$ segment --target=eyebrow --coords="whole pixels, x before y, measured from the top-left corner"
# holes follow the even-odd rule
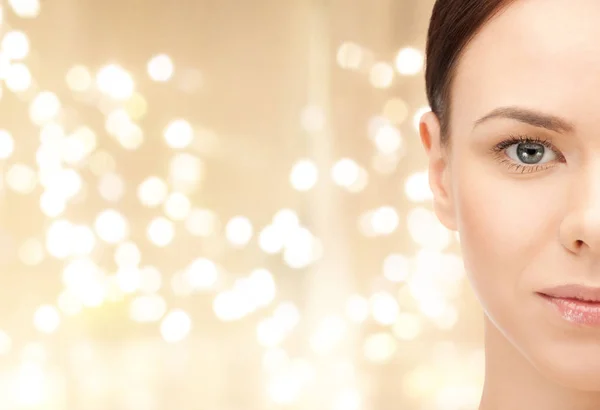
[[[521,107],[511,106],[507,107],[500,107],[495,109],[475,122],[473,129],[474,128],[486,121],[495,118],[504,118],[511,119],[537,127],[542,128],[561,133],[572,133],[575,128],[574,124],[560,117],[553,115],[544,113],[534,110]]]

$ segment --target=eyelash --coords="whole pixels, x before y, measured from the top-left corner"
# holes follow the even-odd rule
[[[512,135],[491,148],[492,152],[502,164],[506,165],[510,169],[519,173],[528,173],[541,171],[556,166],[551,162],[540,164],[527,165],[515,162],[504,153],[505,150],[515,144],[524,144],[526,143],[539,144],[553,151],[556,155],[559,162],[564,162],[565,158],[555,147],[550,141],[542,138],[535,137],[531,137],[524,135]]]

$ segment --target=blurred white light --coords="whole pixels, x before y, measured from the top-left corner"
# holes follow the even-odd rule
[[[174,192],[169,195],[164,204],[164,210],[166,215],[171,219],[175,221],[185,220],[191,210],[192,205],[190,200],[185,194],[178,192]]]
[[[124,149],[132,151],[138,149],[142,144],[144,140],[144,136],[142,128],[137,124],[130,121],[119,125],[114,134],[117,140]]]
[[[300,321],[300,314],[299,310],[293,303],[289,302],[282,302],[276,309],[273,314],[273,319],[287,332],[291,332]]]
[[[213,310],[218,318],[223,321],[234,321],[242,318],[245,314],[244,306],[240,302],[240,300],[237,294],[231,291],[225,291],[218,294],[213,301]]]
[[[73,226],[69,221],[63,220],[55,220],[49,226],[46,233],[46,242],[45,240],[46,247],[50,255],[59,259],[63,259],[70,255],[72,251],[72,242],[71,242]]]
[[[385,117],[377,115],[379,116],[374,116],[370,118],[367,125],[368,137],[374,140],[377,133],[381,127],[388,126],[391,124],[390,120]]]
[[[272,223],[274,227],[281,231],[285,233],[291,232],[300,226],[300,222],[299,217],[297,212],[291,209],[284,208],[276,212],[272,219]]]
[[[83,305],[80,299],[75,295],[73,291],[67,288],[60,293],[58,297],[57,304],[59,308],[65,315],[74,316],[81,312],[83,308]]]
[[[336,57],[338,65],[345,69],[349,69],[356,70],[360,68],[363,63],[365,59],[365,52],[362,47],[357,44],[349,42],[344,42],[338,49]]]
[[[96,75],[96,83],[99,90],[110,97],[117,100],[125,100],[131,97],[133,94],[135,86],[132,76],[120,66],[115,64],[110,64],[101,68]]]
[[[431,296],[421,298],[419,301],[419,309],[422,314],[426,317],[433,319],[439,319],[443,317],[448,308],[446,300],[435,299],[432,294]]]
[[[169,220],[163,217],[157,217],[152,220],[148,226],[147,233],[148,239],[155,245],[160,247],[164,247],[170,244],[174,238],[175,233],[175,229],[173,223]]]
[[[11,7],[16,15],[22,18],[33,18],[38,16],[41,9],[40,0],[8,0],[8,3]]]
[[[15,397],[17,408],[39,408],[47,399],[50,393],[47,378],[40,364],[35,361],[26,360],[22,363],[14,380],[13,390]]]
[[[70,261],[64,268],[62,278],[66,287],[72,294],[83,306],[92,307],[100,306],[107,296],[106,279],[106,275],[90,258],[81,258]],[[71,307],[78,308],[75,305]]]
[[[361,192],[365,189],[368,184],[369,180],[369,174],[364,168],[360,167],[358,170],[357,178],[349,185],[345,188],[352,193],[357,193]]]
[[[382,325],[392,325],[397,319],[399,312],[399,307],[395,298],[387,293],[381,292],[374,294],[370,299],[371,311],[375,321]]]
[[[45,191],[40,197],[40,208],[45,215],[51,217],[56,217],[60,215],[65,211],[66,207],[66,198],[58,193],[57,192]]]
[[[378,173],[384,175],[389,175],[395,172],[398,166],[399,162],[399,153],[395,152],[386,154],[378,152],[371,158],[372,168]]]
[[[301,393],[302,389],[302,381],[287,375],[284,377],[280,377],[269,381],[267,388],[269,397],[275,404],[282,405],[291,405],[297,400]]]
[[[64,162],[68,164],[78,164],[82,160],[89,154],[88,147],[86,147],[85,142],[75,136],[70,136],[62,141],[61,148],[61,155]]]
[[[247,217],[241,216],[237,216],[230,219],[225,228],[227,240],[233,245],[237,247],[241,247],[246,245],[252,237],[253,233],[253,227],[251,221]]]
[[[0,130],[0,159],[5,159],[9,158],[12,154],[14,150],[14,140],[12,136],[8,131],[4,130]]]
[[[10,65],[7,69],[5,83],[8,89],[16,93],[25,91],[29,89],[32,83],[32,77],[31,73],[29,69],[25,64],[19,63],[15,63]]]
[[[420,207],[411,209],[407,216],[407,224],[408,230],[414,241],[426,249],[442,251],[449,246],[451,237],[450,232],[447,228],[443,226],[432,210]]]
[[[42,181],[47,189],[47,191],[57,195],[67,200],[74,198],[81,190],[83,186],[83,181],[81,175],[75,169],[69,168],[64,168],[51,173],[46,174],[47,178],[46,181]]]
[[[118,267],[127,268],[134,268],[138,267],[141,261],[141,252],[138,246],[134,242],[128,241],[122,243],[118,245],[115,251],[114,259]]]
[[[383,108],[383,116],[392,123],[397,125],[403,123],[406,118],[408,114],[408,104],[402,99],[397,97],[387,100]]]
[[[49,91],[42,91],[34,98],[29,107],[29,114],[32,121],[37,125],[41,125],[54,119],[58,114],[61,108],[61,103],[56,94]]]
[[[60,323],[60,315],[58,311],[55,307],[48,305],[41,305],[36,311],[34,315],[34,324],[37,330],[44,333],[51,333],[55,332],[58,327]]]
[[[283,327],[272,318],[267,318],[260,321],[256,329],[257,337],[258,342],[261,346],[269,348],[273,348],[281,344],[285,340],[287,333]]]
[[[218,269],[214,262],[205,258],[197,258],[189,265],[185,272],[185,277],[191,287],[196,290],[210,289],[216,282],[218,278]]]
[[[408,341],[416,339],[420,334],[422,330],[421,322],[419,316],[411,313],[404,312],[399,314],[395,324],[393,326],[393,333],[398,339]]]
[[[11,166],[6,172],[5,176],[8,187],[14,191],[21,194],[29,194],[34,190],[37,184],[37,176],[34,170],[27,165],[18,163]]]
[[[398,151],[402,146],[402,138],[399,130],[395,127],[391,125],[385,125],[380,127],[376,133],[374,140],[376,146],[379,152],[383,154],[392,154]]]
[[[391,86],[394,76],[394,71],[393,67],[389,64],[384,62],[380,62],[373,65],[370,70],[369,77],[370,83],[376,88],[387,88]]]
[[[9,58],[15,60],[23,59],[29,54],[30,46],[29,40],[26,34],[21,31],[13,30],[6,33],[3,38],[0,46],[4,54]]]
[[[117,108],[109,112],[106,117],[105,126],[106,130],[113,136],[122,147],[128,150],[136,150],[141,146],[144,140],[144,133],[142,129],[138,124],[134,123],[129,112],[122,108]]]
[[[129,233],[129,229],[127,221],[123,215],[115,210],[109,209],[101,212],[96,218],[94,226],[96,232],[101,239],[108,243],[115,244],[125,239]]]
[[[285,248],[283,258],[287,265],[295,269],[301,269],[306,267],[316,260],[319,255],[319,247],[320,243],[309,230],[303,227],[295,228],[286,239]]]
[[[19,259],[26,265],[35,266],[42,262],[45,256],[44,249],[43,245],[41,241],[35,238],[29,238],[21,245],[18,252],[19,254]]]
[[[254,269],[249,278],[252,285],[252,296],[257,307],[269,305],[274,299],[276,295],[276,285],[272,273],[263,268]]]
[[[358,164],[353,160],[348,158],[344,158],[339,160],[333,165],[331,173],[332,178],[334,183],[342,187],[349,187],[356,183],[360,176],[360,168]]]
[[[149,75],[152,80],[159,82],[165,82],[169,80],[172,76],[174,71],[174,67],[173,63],[171,59],[168,55],[164,54],[160,54],[152,57],[147,65],[147,70]]]
[[[297,162],[292,168],[290,176],[290,182],[294,189],[301,191],[308,191],[314,187],[318,180],[319,173],[316,165],[312,160],[304,159]]]
[[[80,65],[76,65],[69,69],[66,75],[66,81],[69,88],[74,91],[79,92],[83,92],[87,90],[91,87],[93,79],[92,75],[87,67]]]
[[[163,297],[159,295],[147,295],[143,296],[138,296],[131,301],[129,315],[132,320],[143,323],[156,322],[160,320],[164,315],[167,309],[167,305]],[[167,337],[181,337],[182,329],[171,323],[166,325],[166,331],[169,332]],[[174,332],[169,326],[175,328]]]
[[[161,289],[162,285],[162,276],[160,271],[156,268],[152,266],[145,266],[140,269],[140,290],[145,293],[151,294],[157,292]]]
[[[357,223],[359,232],[367,237],[374,237],[378,235],[373,228],[372,224],[372,220],[374,212],[372,211],[367,211],[360,214]]]
[[[98,190],[102,198],[110,202],[116,202],[120,201],[124,194],[125,190],[125,183],[122,177],[115,173],[108,173],[103,175],[100,179],[98,186]]]
[[[192,127],[188,121],[182,119],[174,120],[168,124],[164,131],[164,137],[167,143],[171,148],[178,149],[182,149],[188,147],[192,142],[194,138],[194,131]]]
[[[71,230],[72,246],[71,253],[74,255],[83,256],[91,254],[96,244],[96,238],[93,231],[90,227],[83,225],[74,225]]]
[[[364,344],[364,353],[366,358],[370,361],[378,363],[390,360],[397,350],[397,343],[393,336],[387,333],[378,333],[368,336]]]
[[[415,202],[421,202],[430,201],[433,199],[433,195],[429,185],[429,180],[428,171],[424,171],[422,172],[416,172],[408,177],[405,183],[404,189],[407,196],[410,201]]]
[[[60,145],[66,134],[63,126],[55,122],[51,122],[43,125],[40,131],[40,139],[41,143],[45,146],[55,146]]]
[[[165,341],[169,343],[174,343],[183,340],[190,332],[192,323],[188,314],[184,311],[180,309],[175,309],[168,313],[163,319],[161,323],[160,330],[162,336]]]
[[[353,389],[346,389],[341,392],[337,394],[334,400],[333,410],[361,410],[362,399],[359,392]]]
[[[147,207],[156,207],[163,203],[168,194],[169,188],[166,182],[161,178],[154,176],[149,176],[139,186],[137,192],[138,198],[143,205]]]
[[[259,242],[259,246],[265,253],[270,254],[275,254],[279,252],[283,249],[284,245],[284,235],[282,231],[273,225],[267,225],[259,234],[258,240]]]
[[[168,179],[173,190],[180,191],[183,193],[189,193],[198,187],[204,176],[204,163],[197,156],[184,152],[179,152],[174,155],[169,163],[169,175]]]
[[[383,265],[383,271],[384,277],[392,282],[397,282],[395,283],[406,281],[410,274],[410,263],[409,259],[405,256],[400,254],[389,254],[385,259]]]
[[[395,66],[398,73],[402,75],[408,75],[410,76],[418,74],[422,70],[424,63],[424,58],[423,53],[419,50],[411,47],[407,47],[399,51],[395,59]]]
[[[398,226],[399,222],[399,217],[396,210],[392,207],[388,206],[382,206],[374,211],[371,217],[371,223],[373,231],[377,234],[384,235],[390,234],[396,230]]]
[[[327,354],[333,351],[338,344],[342,341],[346,333],[347,327],[343,319],[337,316],[331,315],[321,319],[317,327],[311,336],[310,341],[311,348],[317,353],[321,355]]]
[[[368,317],[369,313],[369,301],[365,298],[359,295],[353,295],[348,298],[346,305],[346,316],[353,322],[357,323],[361,323],[365,321]]]
[[[141,276],[139,271],[136,266],[120,266],[118,271],[116,272],[115,277],[116,283],[120,291],[126,294],[134,293],[139,289],[141,282]]]

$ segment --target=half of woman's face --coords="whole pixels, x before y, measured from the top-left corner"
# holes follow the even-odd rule
[[[596,0],[518,0],[483,27],[462,55],[452,88],[451,149],[445,165],[436,162],[435,153],[441,150],[434,140],[430,168],[438,216],[447,227],[459,230],[465,264],[473,287],[489,318],[503,335],[540,370],[564,385],[600,391],[600,325],[582,325],[565,320],[537,291],[558,285],[573,284],[600,287],[600,3]],[[432,114],[422,121],[434,135],[437,131]]]

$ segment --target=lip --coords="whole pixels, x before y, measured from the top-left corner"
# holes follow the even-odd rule
[[[538,291],[537,293],[547,301],[564,320],[571,323],[587,326],[596,326],[600,327],[600,287],[588,287],[580,285],[565,285]]]

